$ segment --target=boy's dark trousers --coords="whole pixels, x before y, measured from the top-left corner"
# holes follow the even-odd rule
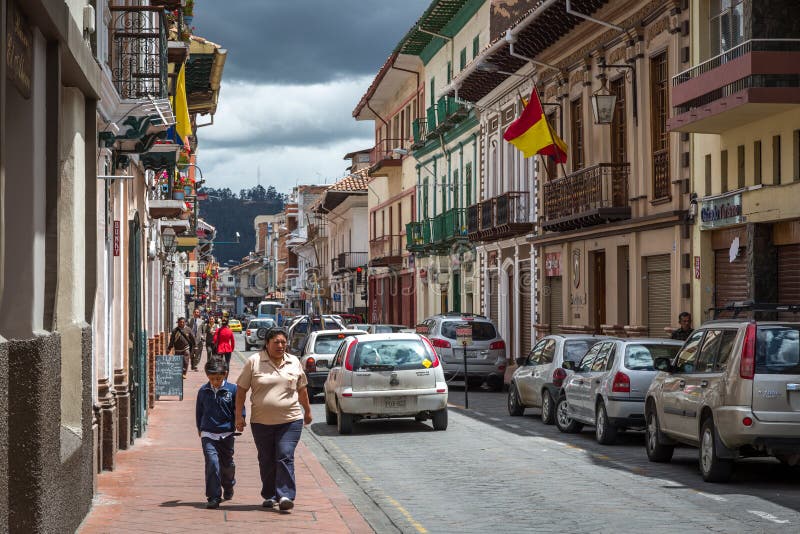
[[[233,460],[235,436],[231,435],[218,441],[207,437],[201,437],[205,461],[206,498],[211,499],[222,499],[222,491],[231,492],[235,483],[235,464]]]

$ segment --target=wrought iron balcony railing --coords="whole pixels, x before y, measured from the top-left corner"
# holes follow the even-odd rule
[[[400,161],[401,155],[394,152],[395,149],[408,149],[410,144],[407,139],[384,138],[376,141],[376,143],[370,155],[370,163],[374,165],[374,164],[388,160],[395,160]]]
[[[318,238],[324,238],[328,236],[328,231],[327,224],[321,223],[313,223],[308,226],[307,233],[308,237],[308,241],[312,241]]]
[[[671,185],[670,174],[669,150],[665,149],[653,153],[653,191],[652,200],[671,198],[670,189]]]
[[[421,148],[425,144],[427,136],[427,120],[423,118],[417,118],[412,122],[412,126],[413,142],[411,146],[412,149],[416,149]]]
[[[389,234],[370,240],[370,265],[375,266],[383,266],[400,263],[402,261],[403,245],[403,235],[387,235]]]
[[[530,207],[530,193],[526,191],[511,191],[468,207],[467,233],[471,240],[491,241],[531,232],[534,228],[534,222]]]
[[[351,270],[361,267],[366,267],[368,262],[368,252],[345,252],[339,254],[332,262],[332,269],[334,273],[342,271]]]
[[[406,223],[406,248],[411,252],[418,252],[422,250],[423,246],[423,223],[419,221]]]
[[[111,61],[112,81],[122,100],[141,100],[150,97],[164,99],[167,95],[167,38],[166,25],[163,8],[147,6],[111,6],[112,19],[111,23],[112,55]]]
[[[605,222],[631,218],[631,209],[628,202],[629,163],[602,163],[576,172],[544,184],[544,214],[543,229],[550,231],[561,231],[599,224]]]

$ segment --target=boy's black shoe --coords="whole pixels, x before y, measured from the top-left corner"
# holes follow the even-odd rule
[[[217,498],[212,498],[210,499],[209,499],[206,505],[207,510],[208,509],[215,509],[219,508],[219,507],[221,500]]]
[[[294,506],[294,505],[293,501],[286,497],[281,497],[279,503],[279,509],[282,511],[287,511],[291,510]]]
[[[223,501],[231,500],[233,498],[234,492],[233,488],[229,489],[231,490],[225,490],[223,493],[223,498],[222,496]]]

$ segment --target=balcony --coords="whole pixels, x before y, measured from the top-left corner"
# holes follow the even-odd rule
[[[800,75],[796,69],[800,61],[800,39],[753,39],[712,58],[673,77],[671,98],[674,109],[673,117],[667,120],[670,131],[720,134],[727,130],[766,116],[783,112],[800,103]]]
[[[420,140],[434,138],[453,128],[467,117],[469,111],[461,104],[457,103],[454,97],[450,96],[444,96],[439,98],[438,102],[434,106],[430,106],[427,110],[426,117],[426,130],[424,138],[420,136]]]
[[[400,167],[402,164],[402,156],[394,152],[394,149],[408,149],[410,142],[406,139],[385,138],[377,141],[370,155],[370,161],[372,165],[370,172],[371,174],[385,167]]]
[[[563,231],[615,221],[629,219],[631,215],[631,209],[628,203],[628,189],[629,163],[602,163],[576,172],[544,184],[544,216],[543,229],[547,231]]]
[[[316,222],[309,225],[307,229],[308,238],[308,242],[312,242],[317,239],[326,238],[328,235],[328,231],[327,224],[320,222]]]
[[[150,98],[165,98],[167,94],[167,35],[163,8],[142,6],[111,6],[112,19],[110,25],[112,44],[111,71],[113,83],[122,100],[144,100]]]
[[[419,221],[408,223],[406,225],[406,249],[410,252],[414,252],[418,253],[424,251],[425,245],[423,227],[428,226],[427,220],[423,221]]]
[[[346,252],[338,254],[338,256],[332,260],[332,273],[337,274],[353,270],[359,267],[366,267],[368,262],[368,252]]]
[[[402,263],[403,246],[403,235],[386,235],[370,240],[370,266],[380,267],[386,267],[394,265],[398,265]]]
[[[435,104],[431,106],[426,109],[426,124],[427,126],[425,139],[431,139],[437,135],[436,129],[437,125],[436,116],[436,109]]]
[[[423,147],[425,144],[427,136],[427,120],[423,118],[416,118],[412,123],[412,127],[413,141],[410,148],[416,150]]]
[[[467,214],[467,234],[470,240],[487,242],[527,234],[534,230],[534,223],[530,208],[530,193],[526,191],[510,191],[469,207]]]
[[[434,249],[439,248],[446,247],[455,242],[462,239],[466,240],[467,236],[466,220],[466,210],[463,208],[453,208],[434,217],[431,221],[431,235],[430,244]]]

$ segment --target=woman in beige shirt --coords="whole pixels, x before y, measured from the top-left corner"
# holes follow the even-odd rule
[[[297,358],[285,352],[288,337],[284,329],[274,328],[268,331],[264,349],[252,355],[247,361],[237,381],[236,408],[236,429],[241,432],[246,424],[242,415],[247,392],[251,390],[250,424],[257,449],[262,487],[263,506],[270,509],[277,504],[280,510],[287,511],[293,508],[296,495],[296,486],[294,470],[294,454],[304,424],[310,424],[312,420],[310,405],[306,388],[307,378]]]

